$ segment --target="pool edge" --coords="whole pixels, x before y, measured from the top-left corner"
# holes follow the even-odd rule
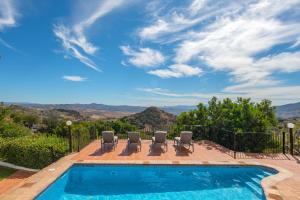
[[[257,162],[251,161],[238,161],[240,160],[229,161],[173,161],[168,160],[162,161],[155,161],[147,160],[149,161],[135,160],[137,161],[131,160],[122,161],[110,160],[97,161],[91,160],[72,160],[73,154],[60,159],[56,162],[43,169],[36,174],[29,178],[21,185],[9,194],[4,194],[4,196],[0,196],[2,200],[17,200],[21,199],[27,200],[36,198],[40,194],[45,190],[52,184],[61,176],[72,166],[78,164],[97,164],[101,165],[105,164],[110,165],[127,165],[125,164],[134,165],[195,165],[208,166],[221,165],[226,166],[230,165],[247,166],[256,166],[265,167],[277,170],[279,173],[267,177],[262,180],[261,185],[265,194],[267,200],[277,200],[282,198],[279,192],[276,187],[276,184],[281,181],[292,176],[291,172],[283,168],[272,165],[266,164],[262,164]],[[26,187],[26,183],[28,185],[33,184],[29,187]]]

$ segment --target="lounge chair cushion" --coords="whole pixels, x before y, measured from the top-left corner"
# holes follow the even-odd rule
[[[180,135],[180,142],[184,144],[188,144],[192,142],[192,138],[193,134],[191,131],[182,131]]]
[[[114,135],[114,132],[112,131],[103,131],[102,133],[102,137],[103,143],[113,143],[117,140],[116,139]]]
[[[154,133],[154,137],[151,139],[156,143],[166,143],[167,139],[166,141],[167,132],[165,131],[157,131]]]
[[[128,141],[131,143],[140,143],[141,140],[139,132],[128,132]]]

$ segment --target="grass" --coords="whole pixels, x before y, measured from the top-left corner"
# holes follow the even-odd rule
[[[1,167],[0,168],[0,182],[3,178],[4,179],[12,174],[17,170],[8,168]]]

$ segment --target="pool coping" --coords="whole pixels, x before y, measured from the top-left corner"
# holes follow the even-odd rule
[[[0,196],[1,200],[28,200],[36,198],[39,194],[49,187],[54,181],[66,172],[69,168],[75,164],[103,164],[112,165],[116,164],[143,165],[189,165],[212,166],[217,166],[215,165],[224,166],[228,165],[249,166],[257,166],[270,168],[274,169],[278,171],[278,173],[267,177],[262,180],[261,185],[265,194],[267,200],[278,200],[283,199],[276,187],[276,184],[281,181],[294,175],[289,171],[283,168],[277,166],[266,164],[262,164],[258,162],[252,161],[241,161],[237,160],[229,161],[183,161],[161,160],[72,160],[75,154],[71,154],[63,158],[41,170],[37,173],[25,180],[24,183],[12,191],[6,194],[6,193]]]

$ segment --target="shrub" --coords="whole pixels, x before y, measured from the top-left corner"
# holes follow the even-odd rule
[[[196,109],[188,112],[181,113],[177,118],[177,123],[178,129],[192,129],[194,139],[208,139],[231,149],[234,147],[233,141],[234,137],[233,133],[238,133],[236,137],[237,148],[242,151],[255,152],[263,152],[269,148],[275,147],[279,146],[267,131],[278,125],[275,113],[275,107],[271,106],[271,101],[267,100],[263,100],[258,103],[251,102],[251,99],[237,98],[236,102],[228,98],[219,101],[216,97],[213,97],[206,106],[200,102]],[[199,126],[189,127],[189,125],[201,125]]]
[[[0,137],[9,138],[15,137],[19,137],[26,136],[31,134],[31,130],[21,125],[15,123],[9,122],[0,122]]]
[[[44,167],[50,164],[58,159],[62,157],[67,153],[68,149],[68,144],[66,140],[62,138],[51,136],[52,137],[40,136],[26,136],[28,137],[17,138],[10,140],[1,138],[0,143],[0,156],[7,162],[18,165],[31,168],[39,169]]]

